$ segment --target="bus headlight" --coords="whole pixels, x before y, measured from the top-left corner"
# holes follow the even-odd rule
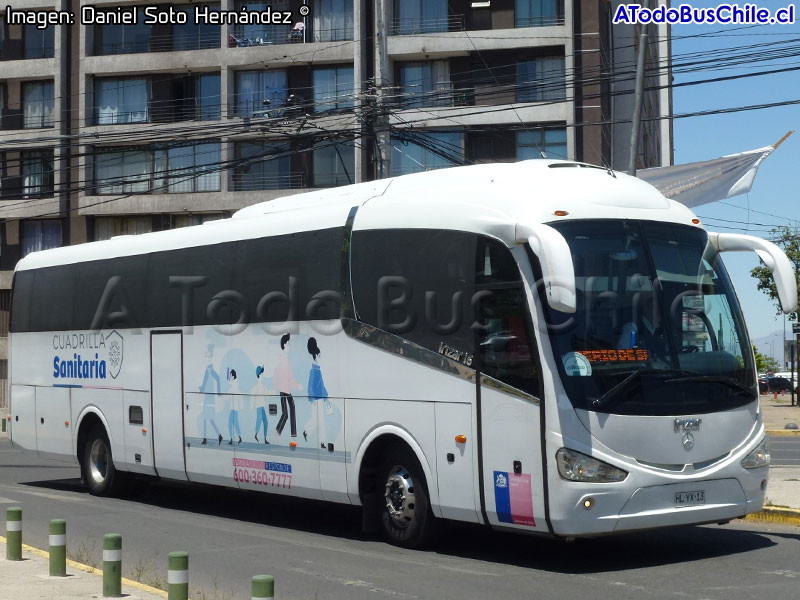
[[[569,481],[602,483],[623,481],[627,476],[627,472],[597,459],[579,452],[565,448],[560,448],[555,455],[560,476]]]
[[[741,462],[741,466],[746,469],[753,469],[769,465],[771,460],[769,448],[768,439],[765,437],[763,441],[746,457]]]

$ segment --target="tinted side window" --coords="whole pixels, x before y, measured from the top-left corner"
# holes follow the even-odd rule
[[[22,332],[30,330],[30,310],[33,293],[33,285],[35,276],[35,272],[31,271],[18,271],[14,276],[12,300],[12,306],[10,318],[10,332]]]
[[[247,322],[281,322],[290,317],[289,298],[293,307],[292,320],[326,320],[339,318],[340,302],[341,257],[344,228],[333,228],[325,230],[306,232],[68,265],[16,273],[11,327],[13,332],[87,330],[94,328],[178,327],[184,324],[183,305],[187,301],[188,324],[198,326],[238,322],[243,308]],[[101,321],[93,323],[102,304]]]
[[[146,283],[147,256],[134,256],[55,267],[76,281],[74,305],[72,311],[65,311],[58,321],[58,327],[49,327],[36,319],[32,319],[32,323],[38,331],[57,330],[87,330],[95,328],[125,328],[144,327],[147,319]],[[99,319],[98,323],[93,323],[96,315]]]
[[[444,344],[458,351],[474,355],[472,366],[508,384],[533,394],[538,394],[538,374],[533,357],[534,347],[528,324],[527,303],[518,267],[509,250],[500,241],[470,233],[433,230],[374,230],[354,232],[352,248],[352,284],[356,313],[360,320],[438,352]]]

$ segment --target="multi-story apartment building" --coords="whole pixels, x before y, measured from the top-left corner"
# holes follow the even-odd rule
[[[311,188],[332,186],[456,164],[548,157],[573,159],[623,169],[628,165],[633,79],[637,41],[633,26],[611,26],[612,2],[593,0],[275,0],[268,3],[245,0],[130,2],[126,0],[9,0],[0,9],[0,379],[5,379],[7,319],[12,271],[19,258],[35,250],[193,224],[222,216],[251,204]],[[651,27],[648,88],[644,104],[644,120],[637,163],[642,167],[671,164],[669,48],[667,28]],[[292,24],[252,25],[196,23],[193,11],[262,11],[292,11]],[[9,23],[2,12],[6,6],[28,10],[72,10],[76,23],[45,28]],[[138,23],[125,25],[80,23],[83,5],[100,10],[136,7]],[[144,24],[144,5],[188,14],[186,23]]]

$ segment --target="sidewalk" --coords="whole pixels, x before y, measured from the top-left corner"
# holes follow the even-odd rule
[[[57,598],[61,600],[83,600],[102,597],[102,582],[101,571],[71,561],[67,561],[67,577],[52,577],[48,575],[49,565],[46,553],[26,545],[23,546],[22,561],[6,561],[6,547],[4,538],[0,538],[0,554],[0,597],[17,600],[33,600]],[[123,579],[122,592],[124,597],[130,600],[162,600],[167,597],[166,593],[140,584]]]

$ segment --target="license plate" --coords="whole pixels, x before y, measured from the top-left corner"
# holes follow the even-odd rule
[[[697,506],[705,504],[705,496],[704,491],[688,491],[686,492],[678,492],[675,496],[675,504],[676,508]]]

